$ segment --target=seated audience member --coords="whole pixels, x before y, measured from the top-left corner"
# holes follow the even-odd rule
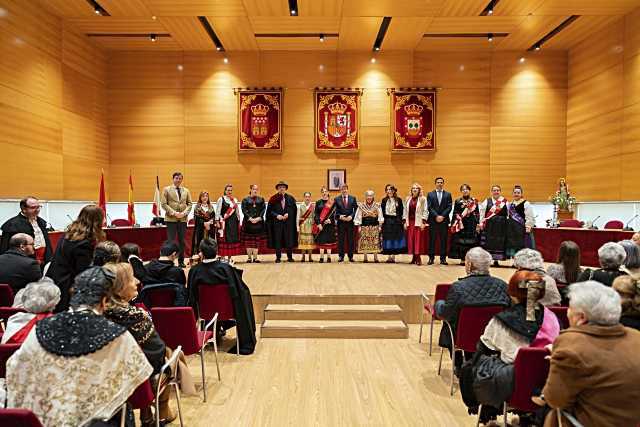
[[[636,278],[640,278],[640,246],[636,245],[633,241],[629,240],[623,240],[618,243],[624,248],[626,255],[624,263],[622,270],[628,274]]]
[[[512,303],[507,292],[507,284],[499,278],[490,276],[489,269],[493,260],[490,253],[479,247],[474,247],[468,251],[465,257],[465,268],[467,276],[453,283],[444,301],[437,301],[435,305],[436,314],[450,323],[455,338],[457,321],[461,309],[466,306],[488,306],[495,305],[507,307]],[[439,339],[439,346],[451,350],[452,346],[451,339],[447,329],[442,327]],[[457,358],[460,362],[463,358]]]
[[[533,271],[542,275],[546,286],[544,295],[539,302],[545,306],[559,305],[561,302],[561,296],[554,279],[545,272],[543,258],[540,252],[532,249],[525,248],[517,252],[514,256],[514,265],[518,271]]]
[[[640,418],[640,359],[637,354],[640,347],[640,332],[619,324],[621,309],[620,297],[614,290],[595,281],[572,284],[569,290],[570,303],[568,313],[570,327],[561,331],[552,348],[549,374],[543,392],[544,401],[553,409],[561,409],[570,413],[584,426],[636,426]],[[557,425],[556,410],[547,415],[545,426]],[[561,425],[572,425],[565,421]]]
[[[559,248],[558,255],[558,260],[556,264],[552,264],[547,267],[547,274],[558,283],[569,284],[575,283],[578,277],[582,272],[582,268],[580,267],[581,259],[580,247],[574,241],[563,241]]]
[[[578,278],[578,282],[582,282],[590,280],[594,280],[610,287],[615,278],[626,273],[620,269],[624,262],[626,257],[626,252],[623,246],[618,243],[612,242],[607,242],[598,249],[599,262],[602,268],[593,270],[589,268],[583,271]]]
[[[20,301],[14,301],[14,306],[18,306],[27,312],[17,312],[8,318],[5,330],[0,341],[1,344],[22,344],[36,323],[43,319],[53,315],[53,310],[60,300],[60,290],[50,278],[42,278],[41,281],[29,283],[15,298]]]
[[[537,272],[522,270],[513,274],[508,285],[508,292],[513,304],[493,317],[487,325],[479,341],[477,351],[472,362],[463,367],[461,390],[464,400],[477,413],[477,404],[483,404],[481,420],[486,421],[501,412],[503,402],[509,399],[513,391],[513,364],[521,347],[543,348],[552,343],[559,334],[560,326],[556,315],[539,302],[545,294],[546,285],[543,275]],[[481,371],[483,387],[474,386],[477,375],[477,370]],[[500,360],[493,359],[489,365],[489,360],[495,355]],[[524,425],[522,418],[519,425]]]
[[[620,295],[622,311],[620,319],[620,323],[628,327],[640,330],[640,278],[624,275],[614,279],[612,287]]]
[[[631,240],[636,244],[640,246],[640,232],[637,232],[633,234]]]
[[[165,344],[156,331],[148,313],[142,309],[129,304],[137,295],[137,280],[134,276],[131,264],[124,263],[111,263],[104,266],[116,276],[113,283],[104,313],[105,317],[115,323],[125,327],[134,337],[144,353],[148,361],[153,366],[153,374],[159,373],[165,361],[166,349]],[[160,416],[161,422],[169,423],[175,419],[176,415],[171,413],[168,403],[171,388],[167,388],[165,393],[160,397]],[[153,415],[150,408],[144,408],[141,412],[142,425],[153,425]]]
[[[152,260],[145,266],[147,273],[147,281],[143,284],[176,283],[184,285],[186,284],[186,278],[183,270],[175,265],[175,261],[178,256],[179,248],[175,242],[165,241],[161,247],[160,252],[160,258]]]
[[[95,266],[103,266],[109,263],[116,263],[120,262],[121,258],[121,251],[119,247],[115,242],[111,241],[105,241],[97,244],[95,248],[94,253],[92,265]]]
[[[199,246],[201,262],[190,269],[188,277],[189,303],[198,314],[199,292],[199,286],[222,284],[226,284],[233,304],[239,345],[239,352],[244,355],[253,353],[256,344],[255,331],[255,320],[251,295],[249,288],[242,279],[242,271],[237,269],[227,262],[217,259],[217,242],[209,237],[202,240]]]
[[[134,275],[136,279],[143,283],[148,280],[147,276],[147,272],[145,268],[144,264],[141,258],[141,251],[140,246],[134,243],[126,243],[120,247],[121,252],[122,262],[128,262],[132,266]]]
[[[150,377],[153,370],[133,337],[125,328],[106,319],[102,314],[115,278],[113,273],[101,267],[92,267],[77,276],[74,282],[74,292],[70,302],[70,310],[42,320],[37,323],[22,345],[7,362],[6,378],[8,407],[30,409],[45,427],[86,425],[94,418],[104,419],[119,418],[120,408],[137,387]]]
[[[49,268],[46,274],[57,284],[61,291],[61,299],[54,312],[59,312],[67,310],[71,294],[71,288],[75,277],[80,273],[89,268],[93,259],[93,251],[97,243],[105,240],[105,234],[102,228],[103,220],[103,211],[98,205],[88,205],[82,208],[76,220],[69,225],[64,236],[58,243]]]
[[[39,200],[32,196],[28,196],[20,201],[20,212],[14,217],[7,220],[1,227],[2,235],[0,239],[0,255],[8,250],[11,237],[19,233],[23,233],[31,236],[34,240],[34,256],[42,267],[51,260],[53,251],[48,232],[47,222],[39,216],[41,206]]]
[[[32,237],[23,233],[19,233],[12,236],[9,242],[9,248],[4,254],[0,255],[0,283],[9,284],[15,293],[26,286],[29,283],[37,281],[42,277],[42,272],[39,264],[33,256],[34,252],[33,246],[34,242]]]

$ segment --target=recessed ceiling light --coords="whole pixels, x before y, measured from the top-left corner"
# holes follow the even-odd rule
[[[223,60],[223,61],[226,65],[229,61],[227,57],[226,56]]]
[[[372,57],[370,61],[372,63],[376,63],[376,58],[374,57]]]
[[[182,64],[178,64],[177,66],[177,70],[179,71],[183,71],[184,68]]]
[[[319,39],[320,42],[324,42],[325,41],[325,37],[324,34],[320,34]]]
[[[148,37],[150,37],[151,42],[156,42],[157,40],[157,35],[153,34],[152,34]]]
[[[525,58],[524,57],[520,57],[519,60],[520,63],[524,63],[525,62]]]

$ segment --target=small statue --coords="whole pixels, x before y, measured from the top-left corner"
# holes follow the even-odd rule
[[[568,184],[566,182],[565,178],[560,178],[558,185],[558,189],[553,196],[550,197],[550,201],[559,211],[564,212],[573,212],[574,207],[576,203],[576,199],[570,195]]]

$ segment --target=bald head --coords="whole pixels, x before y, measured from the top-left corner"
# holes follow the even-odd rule
[[[18,250],[28,255],[33,255],[35,251],[34,250],[34,239],[30,235],[23,233],[17,233],[10,238],[9,244],[10,248]]]

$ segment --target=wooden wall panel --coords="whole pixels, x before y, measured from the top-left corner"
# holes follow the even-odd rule
[[[167,89],[163,90],[149,89],[114,89],[109,91],[109,125],[114,126],[184,126],[184,112],[183,91],[178,89]]]
[[[565,100],[567,91],[563,89],[514,88],[492,90],[491,126],[565,126],[567,117]]]
[[[461,88],[489,88],[491,79],[491,54],[482,52],[467,52],[461,53],[453,52],[439,53],[415,52],[414,57],[414,84],[431,87],[444,87],[448,89]]]

